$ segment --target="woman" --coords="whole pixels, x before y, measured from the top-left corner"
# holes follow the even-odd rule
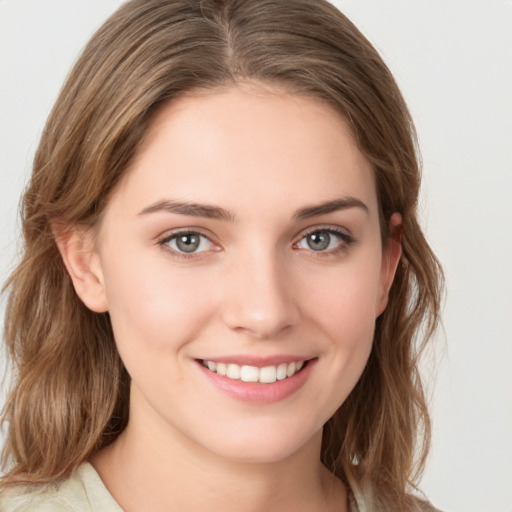
[[[441,270],[417,223],[415,210],[420,180],[413,125],[398,88],[381,58],[356,28],[328,2],[303,0],[204,1],[134,0],[123,5],[93,37],[71,73],[50,116],[35,159],[33,175],[23,203],[24,258],[10,279],[5,335],[17,376],[2,417],[10,424],[3,458],[6,470],[0,501],[2,510],[304,510],[428,510],[429,505],[412,492],[428,451],[429,419],[418,371],[418,357],[438,320]],[[416,341],[421,326],[424,338]]]

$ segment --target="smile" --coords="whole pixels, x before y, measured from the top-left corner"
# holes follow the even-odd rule
[[[301,370],[304,366],[304,361],[297,361],[271,366],[260,367],[230,363],[226,363],[203,360],[201,362],[203,366],[212,372],[233,380],[240,380],[244,382],[248,382],[268,384],[284,380],[291,377]]]

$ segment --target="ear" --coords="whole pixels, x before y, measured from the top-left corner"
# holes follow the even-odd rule
[[[389,297],[389,292],[393,282],[396,270],[402,254],[401,236],[402,234],[402,218],[399,213],[395,213],[390,217],[389,228],[389,236],[385,242],[383,248],[380,281],[379,296],[377,301],[376,316],[379,316],[385,309],[387,305]]]
[[[76,293],[82,301],[90,310],[100,313],[108,311],[108,303],[106,295],[100,258],[95,246],[95,236],[91,228],[72,227],[59,225],[53,225],[52,230],[65,266],[72,280]]]

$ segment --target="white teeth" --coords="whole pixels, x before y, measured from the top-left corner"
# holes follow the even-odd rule
[[[287,378],[287,369],[288,365],[285,363],[281,364],[277,367],[277,372],[276,376],[277,380],[285,380],[283,379]]]
[[[246,365],[241,367],[241,380],[245,382],[258,382],[259,380],[259,369],[256,367],[250,366],[246,366]]]
[[[233,363],[228,364],[224,363],[209,361],[203,361],[203,365],[211,371],[234,380],[240,380],[247,382],[273,383],[279,380],[283,380],[292,376],[297,372],[302,369],[304,365],[304,361],[300,361],[288,363],[283,363],[276,366],[258,367],[245,365],[241,366]]]
[[[259,382],[266,383],[272,383],[276,381],[277,377],[277,368],[274,366],[267,366],[269,367],[264,367],[260,369],[259,374]]]
[[[241,369],[239,365],[235,364],[229,364],[228,363],[227,368],[226,376],[232,379],[238,380],[241,376]]]

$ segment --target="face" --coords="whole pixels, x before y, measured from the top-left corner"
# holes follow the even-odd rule
[[[277,461],[297,452],[318,436],[325,422],[345,400],[362,373],[371,350],[375,319],[383,311],[399,253],[381,242],[376,192],[372,168],[358,149],[343,118],[316,100],[246,86],[186,97],[170,105],[159,114],[132,165],[111,198],[97,232],[89,270],[95,285],[76,287],[85,303],[95,310],[109,311],[119,352],[132,378],[131,421],[143,416],[145,429],[187,439],[193,445],[228,458],[247,461]]]

